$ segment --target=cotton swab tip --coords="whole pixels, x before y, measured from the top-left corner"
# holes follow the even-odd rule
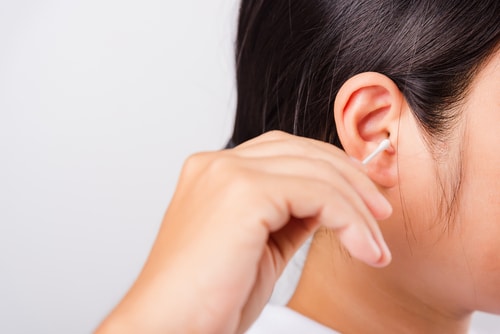
[[[365,165],[367,164],[377,156],[377,155],[386,150],[390,147],[391,144],[389,139],[384,139],[379,145],[376,150],[363,160],[362,164]]]

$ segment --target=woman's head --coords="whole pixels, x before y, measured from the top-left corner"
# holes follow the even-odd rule
[[[378,72],[390,78],[403,93],[421,126],[437,139],[453,126],[454,113],[450,110],[462,100],[477,69],[494,50],[499,41],[498,1],[445,1],[425,0],[415,1],[369,0],[363,1],[339,0],[250,1],[242,0],[237,40],[237,60],[238,99],[236,124],[233,139],[237,144],[269,130],[278,129],[304,136],[312,137],[340,145],[333,121],[333,101],[342,84],[354,75],[364,72]]]
[[[269,130],[275,129],[327,141],[344,149],[349,155],[362,159],[384,138],[390,137],[394,150],[383,155],[370,165],[368,173],[395,206],[394,215],[381,225],[394,257],[393,265],[377,274],[397,285],[400,278],[416,291],[438,297],[443,305],[449,302],[462,306],[500,312],[500,289],[496,283],[500,278],[500,249],[496,240],[500,237],[500,160],[494,152],[500,141],[497,130],[500,119],[500,62],[499,58],[500,28],[500,4],[498,0],[454,1],[335,0],[254,1],[242,0],[237,45],[238,104],[233,140],[237,144]],[[459,274],[458,280],[439,290],[439,284]]]

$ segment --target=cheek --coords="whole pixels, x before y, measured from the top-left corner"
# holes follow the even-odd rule
[[[472,259],[478,272],[485,276],[491,276],[497,283],[499,290],[500,272],[500,175],[499,171],[485,170],[484,168],[473,175],[464,185],[459,214],[459,219],[456,223],[461,225],[463,229],[463,237],[467,242],[468,253],[473,255]]]
[[[422,136],[421,130],[416,125],[412,118],[401,123],[401,130],[405,135],[399,137],[398,148],[398,187],[392,189],[391,198],[391,202],[395,204],[393,217],[399,221],[404,223],[406,231],[411,234],[414,241],[421,242],[430,237],[428,231],[435,225],[438,212],[439,195],[440,191],[439,183],[436,174],[436,162]]]
[[[498,83],[500,79],[500,52],[496,62],[492,62],[492,66],[488,67],[485,76],[478,83],[476,88],[472,93],[466,113],[467,134],[464,141],[464,155],[463,159],[465,164],[464,174],[464,183],[462,207],[462,212],[467,224],[473,224],[475,229],[483,229],[485,234],[491,233],[500,241],[500,156],[498,148],[500,147],[500,134],[498,130],[498,124],[500,124],[500,93]]]
[[[500,156],[497,149],[500,144],[500,138],[498,130],[500,119],[499,109],[487,104],[482,106],[474,106],[475,113],[470,114],[464,152],[464,178],[460,197],[459,216],[457,221],[463,232],[464,247],[475,281],[475,287],[481,297],[478,299],[485,302],[489,310],[500,313],[500,250]],[[492,102],[485,98],[480,101]]]
[[[464,156],[464,177],[460,205],[460,216],[461,222],[467,231],[466,237],[475,240],[475,246],[483,254],[485,270],[490,269],[498,272],[500,264],[500,155],[497,149],[500,145],[500,137],[498,131],[498,125],[500,121],[500,113],[495,108],[484,108],[477,112],[474,119],[469,120],[469,133]]]
[[[497,283],[500,278],[500,247],[497,245],[499,244],[497,235],[493,238],[487,239],[485,241],[487,245],[495,245],[497,249],[493,247],[487,247],[478,253],[479,260],[479,266],[482,274],[488,276],[494,281],[496,286],[500,289],[500,285]]]
[[[469,272],[463,274],[472,277],[472,285],[469,290],[474,291],[474,299],[469,301],[472,306],[482,311],[500,314],[500,241],[500,229],[497,224],[493,224],[486,221],[475,220],[463,232],[463,256]]]

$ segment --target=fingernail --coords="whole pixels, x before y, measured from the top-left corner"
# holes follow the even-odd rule
[[[368,264],[373,265],[380,261],[382,255],[382,251],[374,239],[372,234],[367,227],[361,224],[354,224],[342,231],[339,235],[340,239],[349,251],[353,257],[357,258]]]
[[[390,249],[389,249],[387,244],[386,244],[385,240],[382,240],[382,242],[380,246],[384,255],[384,265],[390,263],[392,259],[392,255]]]
[[[371,261],[372,264],[378,263],[382,258],[383,253],[381,249],[377,243],[373,238],[370,233],[369,239],[368,237],[369,242],[368,242],[372,252],[374,261]]]
[[[392,210],[393,210],[391,203],[387,200],[387,198],[380,193],[378,195],[378,204],[381,209],[389,215],[392,214]]]

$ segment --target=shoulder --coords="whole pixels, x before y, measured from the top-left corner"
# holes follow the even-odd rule
[[[314,321],[297,312],[294,311],[284,306],[272,305],[268,304],[264,309],[258,319],[246,333],[247,334],[266,334],[270,333],[275,334],[300,334],[304,333],[327,334],[337,334],[337,332]]]

